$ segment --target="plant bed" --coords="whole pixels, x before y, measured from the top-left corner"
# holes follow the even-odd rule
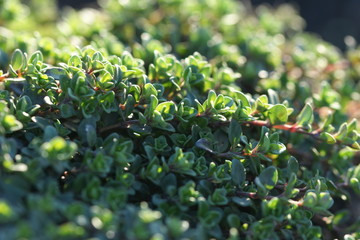
[[[56,15],[46,14],[57,11],[53,2],[30,1],[28,6],[16,1],[5,0],[0,6],[0,123],[0,239],[330,239],[335,238],[358,239],[360,224],[358,203],[360,191],[360,147],[357,106],[360,100],[359,67],[359,49],[348,39],[349,49],[345,54],[318,38],[302,31],[303,21],[289,5],[282,5],[274,9],[262,6],[253,10],[233,0],[220,1],[99,1],[100,9],[65,10]]]

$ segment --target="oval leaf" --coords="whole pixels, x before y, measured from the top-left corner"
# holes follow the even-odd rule
[[[278,180],[278,172],[276,168],[277,167],[271,166],[261,172],[258,178],[259,178],[259,180],[262,184],[268,190],[270,190],[274,188]]]
[[[25,61],[25,57],[21,50],[17,49],[16,49],[13,54],[11,60],[11,64],[14,70],[18,70],[22,68]]]
[[[297,121],[296,124],[301,126],[305,126],[312,123],[313,119],[313,110],[311,106],[307,103],[304,107],[300,113],[297,117]]]
[[[232,162],[231,173],[232,181],[237,185],[241,185],[245,180],[246,176],[246,172],[244,167],[240,160],[236,159],[233,159]]]
[[[288,118],[287,108],[283,105],[281,104],[277,104],[268,109],[268,116],[271,124],[275,125],[279,124],[283,124],[287,122]]]

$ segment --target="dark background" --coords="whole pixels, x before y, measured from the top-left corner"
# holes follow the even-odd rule
[[[345,48],[344,37],[348,35],[355,37],[359,43],[360,37],[360,0],[251,0],[253,1],[248,0],[254,5],[258,5],[263,3],[267,3],[275,6],[282,3],[291,3],[299,10],[300,14],[305,20],[307,24],[306,30],[312,32],[319,34],[324,39],[334,44],[344,50]],[[60,8],[67,5],[77,8],[89,6],[97,7],[95,0],[58,0]]]
[[[306,30],[312,32],[319,34],[324,39],[334,44],[343,50],[345,49],[344,38],[348,35],[352,36],[360,42],[360,0],[299,0],[295,1],[279,0],[252,0],[252,4],[260,4],[266,2],[271,4],[292,3],[299,10],[300,14],[305,20],[307,25]]]

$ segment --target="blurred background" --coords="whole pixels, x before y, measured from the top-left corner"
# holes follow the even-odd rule
[[[360,37],[360,13],[359,15],[360,7],[360,0],[301,0],[293,1],[279,0],[253,0],[252,3],[257,5],[263,3],[276,4],[285,3],[292,3],[299,10],[300,14],[305,20],[307,24],[306,30],[312,32],[319,34],[324,39],[334,44],[340,48],[345,49],[344,39],[348,34],[356,38],[359,43]]]
[[[243,1],[250,2],[251,4],[256,6],[262,4],[278,5],[282,3],[289,3],[294,5],[299,10],[300,14],[305,20],[307,24],[306,30],[320,35],[323,39],[332,43],[344,51],[345,47],[344,38],[349,35],[353,36],[359,43],[360,39],[360,1],[358,0],[278,0],[240,0]],[[75,8],[90,7],[97,7],[96,0],[58,0],[59,7],[70,6]]]

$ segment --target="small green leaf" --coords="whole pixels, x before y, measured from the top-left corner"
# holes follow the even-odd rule
[[[191,66],[190,66],[186,67],[186,68],[183,73],[183,77],[185,81],[186,84],[189,84],[191,76],[192,76],[192,70]]]
[[[356,118],[352,119],[350,123],[348,125],[348,132],[350,132],[357,129],[357,122],[358,122]]]
[[[259,100],[264,106],[265,107],[269,104],[269,100],[267,96],[266,95],[263,95],[259,96],[257,100]]]
[[[103,152],[100,151],[96,153],[96,156],[93,156],[93,155],[90,151],[88,155],[89,155],[86,159],[87,164],[90,170],[105,174],[106,172],[107,174],[110,170],[110,164],[111,164],[113,160],[114,159],[108,156],[105,156]]]
[[[176,151],[170,158],[168,162],[173,168],[173,171],[176,172],[193,176],[197,176],[196,175],[195,171],[192,171],[195,158],[195,156],[193,152],[183,152],[181,148],[176,147],[175,150]]]
[[[16,49],[13,54],[11,60],[11,65],[15,71],[22,69],[26,64],[26,59],[24,54],[23,53],[20,49]]]
[[[195,190],[195,182],[194,182],[191,180],[186,183],[186,184],[179,188],[178,193],[180,202],[186,205],[192,205],[196,204],[197,200],[201,195],[198,191]],[[200,209],[200,207],[198,211],[202,210]]]
[[[96,142],[97,137],[96,133],[96,129],[91,125],[90,124],[86,124],[85,126],[86,140],[86,141],[89,145],[90,146],[94,146]]]
[[[222,217],[222,214],[219,212],[214,210],[210,210],[205,216],[200,218],[200,220],[207,228],[211,228],[216,226],[220,221]]]
[[[269,138],[271,143],[276,143],[280,142],[280,137],[278,132],[275,132],[271,134]]]
[[[262,153],[257,153],[257,157],[262,161],[266,161],[270,163],[273,161],[272,159],[266,156]]]
[[[268,152],[268,151],[270,147],[270,140],[268,135],[270,134],[267,132],[263,134],[257,146],[257,150],[264,153]]]
[[[151,127],[147,125],[135,124],[131,124],[129,128],[130,129],[135,132],[141,135],[147,135],[151,133],[152,129]]]
[[[224,96],[221,94],[219,94],[216,98],[215,103],[214,101],[214,105],[215,109],[221,109],[223,105],[224,100]]]
[[[279,155],[285,151],[286,151],[286,146],[282,143],[279,142],[275,143],[271,143],[270,146],[269,152],[272,154]]]
[[[348,130],[347,123],[343,123],[340,127],[337,133],[336,134],[335,138],[341,141],[342,140],[347,136],[348,132]]]
[[[297,177],[295,173],[292,172],[290,175],[290,177],[287,183],[285,190],[285,196],[289,198],[295,197],[296,195],[299,191],[300,190],[296,189],[298,191],[293,191],[295,190],[294,187],[297,181]]]
[[[208,152],[212,153],[214,152],[211,148],[211,144],[207,139],[203,138],[201,139],[199,139],[195,144],[195,146]]]
[[[268,193],[269,190],[265,187],[259,178],[260,177],[256,177],[255,179],[255,183],[257,187],[257,195],[260,197],[265,197]]]
[[[53,125],[53,122],[46,118],[35,116],[30,119],[36,124],[36,125],[42,129],[46,129],[44,128],[49,125]]]
[[[217,188],[209,198],[209,203],[213,205],[226,205],[228,202],[228,200],[226,196],[227,192],[226,189],[222,188]]]
[[[61,104],[60,107],[60,113],[62,118],[68,118],[73,116],[74,114],[75,116],[75,111],[73,105],[67,104]]]
[[[104,94],[99,95],[97,96],[98,104],[99,102],[104,111],[108,113],[116,111],[117,109],[115,98],[115,94],[114,91],[109,91]]]
[[[166,122],[162,116],[158,111],[154,111],[153,116],[153,118],[151,124],[152,127],[164,130],[171,132],[175,132],[175,130],[174,126],[170,123]]]
[[[330,113],[330,115],[329,113],[321,127],[321,129],[323,129],[327,131],[330,131],[328,130],[334,127],[330,124],[333,122],[333,114]]]
[[[5,115],[2,120],[1,124],[6,130],[11,132],[16,131],[17,131],[23,128],[23,124],[14,117],[16,116],[10,115]]]
[[[45,127],[44,132],[43,139],[46,143],[46,141],[50,141],[50,140],[58,135],[58,133],[56,129],[55,128],[55,127],[49,125]]]
[[[270,122],[272,125],[283,124],[287,122],[288,120],[288,116],[287,109],[284,105],[280,104],[276,104],[278,105],[273,106],[268,109],[268,115]]]
[[[251,107],[250,103],[248,99],[245,94],[239,91],[235,91],[236,97],[238,99],[241,101],[242,107]]]
[[[352,148],[356,150],[360,150],[360,143],[356,142],[354,142],[351,146]]]
[[[215,102],[217,98],[216,93],[212,90],[210,90],[208,94],[207,102],[209,106],[210,105],[212,107],[216,106],[215,105]]]
[[[239,159],[233,159],[232,162],[231,173],[232,181],[238,186],[243,184],[246,178],[246,173],[245,169],[243,165]]]
[[[268,101],[268,97],[266,95],[262,95],[256,99],[256,109],[261,112],[262,112],[266,111],[269,107]]]
[[[135,106],[135,102],[136,103],[134,98],[133,95],[129,94],[128,95],[126,101],[123,107],[122,106],[122,111],[123,109],[125,113],[125,117],[127,117],[134,112],[133,111],[133,110]]]
[[[358,178],[350,178],[350,181],[349,182],[352,189],[358,194],[360,194],[360,182]]]
[[[77,131],[83,143],[85,143],[89,145],[90,146],[94,146],[96,141],[97,136],[96,131],[96,124],[94,120],[92,119],[84,119],[79,125]]]
[[[269,103],[272,104],[279,104],[280,100],[279,101],[279,97],[277,93],[277,92],[271,89],[268,89]]]
[[[173,114],[176,110],[176,104],[175,106],[174,102],[168,101],[164,102],[163,102],[156,106],[155,110],[159,111],[160,113]]]
[[[71,98],[76,101],[80,101],[80,98],[76,96],[71,88],[66,89],[68,90],[68,93],[70,97]]]
[[[158,104],[158,100],[156,96],[155,95],[151,95],[150,98],[150,103],[147,108],[145,113],[145,117],[146,116],[150,118],[152,118],[152,116]]]
[[[297,174],[297,173],[299,169],[299,164],[296,158],[292,156],[291,156],[289,160],[288,161],[287,166],[287,170],[290,177],[291,173]]]
[[[227,216],[227,221],[230,226],[231,227],[235,228],[239,228],[241,223],[240,217],[237,215],[232,213]]]
[[[258,177],[257,177],[263,186],[268,190],[270,190],[274,188],[277,183],[278,179],[278,172],[276,167],[272,166],[270,166],[262,171]]]
[[[61,161],[66,160],[72,157],[72,156],[75,152],[77,148],[76,144],[72,142],[66,141],[62,138],[57,136],[49,141],[42,144],[40,150],[41,148],[41,153],[43,157],[49,158],[49,160],[56,161]]]
[[[170,215],[167,219],[166,217],[166,226],[169,231],[170,235],[177,239],[178,237],[180,240],[180,236],[189,228],[189,223],[186,221],[184,221],[179,218],[171,216]]]
[[[31,98],[25,95],[23,96],[22,97],[18,99],[18,101],[16,105],[16,109],[19,110],[25,111],[31,107],[32,106],[32,102]]]
[[[311,208],[316,206],[317,204],[317,197],[316,193],[312,190],[308,190],[305,195],[304,199],[303,200],[303,205],[307,207],[310,207]]]
[[[334,214],[329,211],[325,209],[321,206],[317,206],[315,207],[311,210],[315,211],[313,212],[319,215],[324,217],[328,217],[333,216],[333,215]]]
[[[109,90],[113,88],[114,86],[112,75],[107,71],[105,70],[103,70],[98,83],[99,83],[100,88],[104,90]]]
[[[157,91],[155,87],[154,88],[153,84],[149,83],[146,83],[144,87],[144,97],[146,100],[150,100],[150,96],[152,95],[157,96]]]
[[[240,138],[242,133],[242,129],[240,123],[234,119],[232,119],[229,126],[228,131],[228,138],[230,143],[233,149],[234,148],[235,148],[238,143],[240,142]]]
[[[38,62],[42,62],[43,60],[43,56],[42,52],[37,50],[37,51],[34,52],[30,57],[28,62],[34,64],[32,65],[36,65]]]
[[[296,124],[300,126],[306,126],[312,123],[313,119],[313,110],[311,106],[307,103],[304,107],[300,113],[297,117],[297,119]]]
[[[327,191],[323,192],[320,192],[319,195],[318,200],[321,205],[322,208],[327,209],[328,209],[333,205],[334,201],[331,196],[329,192]]]
[[[123,77],[123,73],[119,65],[115,64],[114,69],[113,80],[114,78],[115,83],[120,83]]]
[[[143,207],[138,213],[139,218],[141,221],[142,222],[146,224],[150,224],[150,223],[155,221],[161,218],[162,216],[161,212],[152,210],[150,209],[146,206],[146,208]]]
[[[205,112],[205,108],[204,107],[198,100],[199,99],[196,99],[194,100],[197,106],[197,110],[199,114],[204,113]]]
[[[11,205],[7,203],[7,202],[2,199],[0,199],[0,223],[5,224],[6,224],[6,222],[13,220],[14,216],[15,218],[16,216],[14,209],[11,206]]]
[[[248,198],[232,197],[232,201],[238,205],[242,207],[247,207],[252,205],[252,200],[249,198]]]
[[[326,142],[326,143],[330,144],[334,144],[336,143],[336,139],[331,134],[326,132],[322,132],[320,135],[320,138]]]
[[[76,55],[72,55],[69,59],[68,62],[68,64],[69,66],[80,67],[78,68],[82,67],[82,61],[80,57],[81,56]]]

